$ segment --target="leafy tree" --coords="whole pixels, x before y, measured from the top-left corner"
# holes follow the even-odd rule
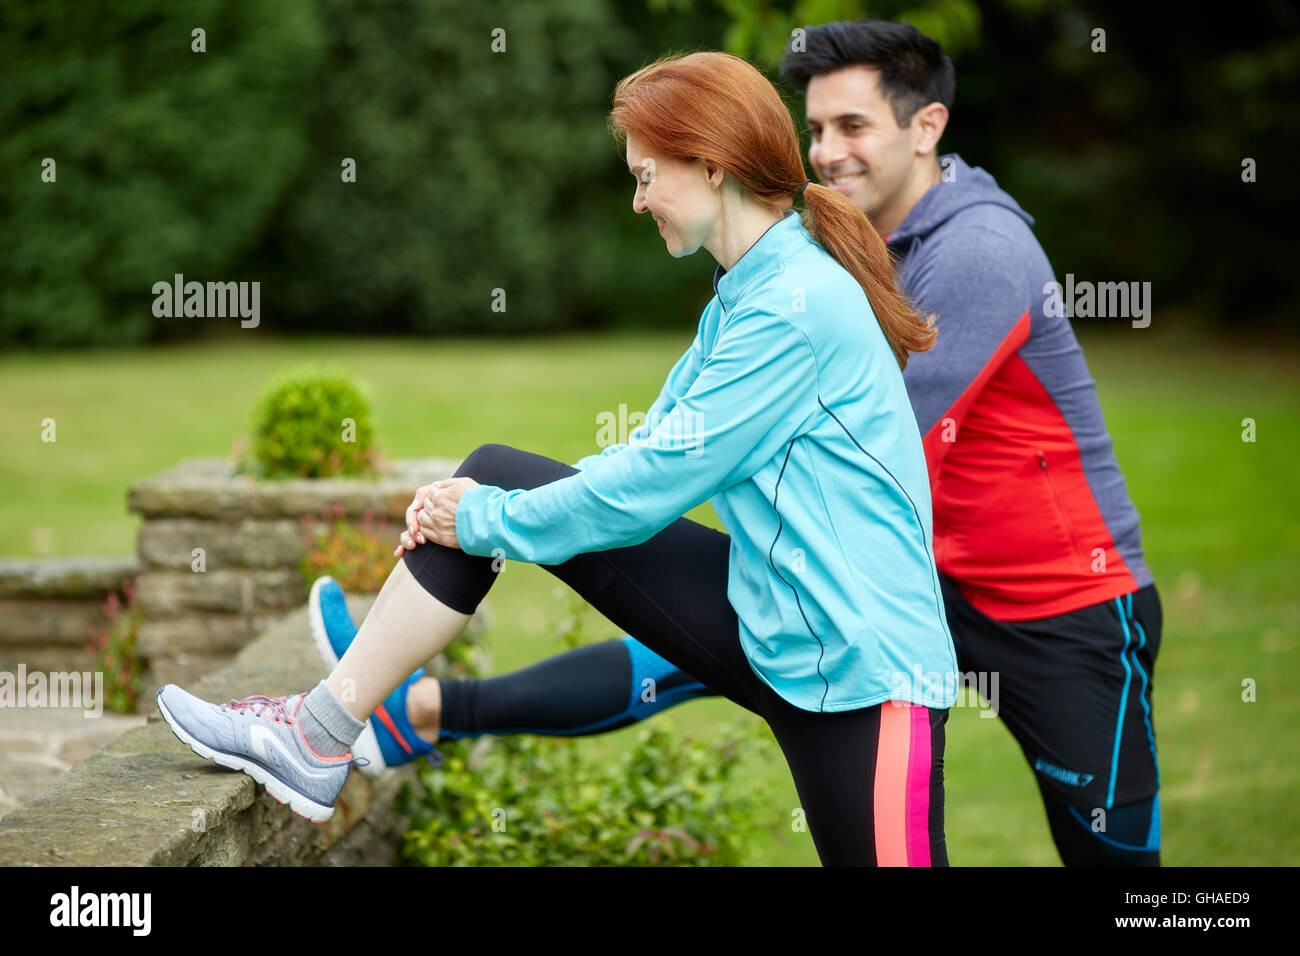
[[[6,66],[0,94],[0,221],[0,342],[41,347],[132,342],[194,333],[200,320],[154,318],[152,286],[179,273],[201,281],[229,280],[233,261],[251,249],[304,154],[306,140],[300,106],[310,98],[325,39],[320,18],[312,0],[280,0],[265,4],[229,4],[216,0],[193,0],[182,7],[152,0],[86,6],[72,0],[45,0],[38,4],[9,4],[0,13],[0,59]],[[192,52],[194,28],[206,30],[206,52]],[[53,181],[43,181],[44,160],[54,160]]]

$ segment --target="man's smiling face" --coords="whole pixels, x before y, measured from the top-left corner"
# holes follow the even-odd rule
[[[844,194],[874,221],[906,199],[900,195],[918,159],[915,150],[915,123],[900,129],[891,106],[879,88],[879,71],[870,67],[855,66],[811,78],[805,93],[806,117],[811,136],[809,160],[821,183]]]

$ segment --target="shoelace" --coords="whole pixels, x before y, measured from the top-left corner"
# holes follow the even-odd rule
[[[288,713],[286,703],[288,695],[275,698],[271,698],[261,695],[253,695],[240,700],[231,700],[226,704],[221,705],[222,710],[233,710],[239,712],[247,711],[257,717],[267,716],[267,710],[273,722],[283,722],[287,725],[293,725],[293,720]]]

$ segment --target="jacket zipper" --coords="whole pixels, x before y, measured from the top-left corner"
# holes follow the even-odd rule
[[[1078,559],[1084,567],[1088,565],[1084,556],[1075,532],[1073,524],[1061,498],[1058,487],[1051,472],[1048,468],[1047,460],[1044,452],[1040,449],[1037,454],[1040,469],[1046,479],[1059,513],[1063,520],[1072,546]]]

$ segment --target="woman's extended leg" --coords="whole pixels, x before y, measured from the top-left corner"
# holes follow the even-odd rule
[[[713,695],[712,690],[629,636],[579,647],[500,676],[477,679],[425,679],[409,690],[415,699],[409,711],[415,731],[431,743],[470,737],[524,733],[557,736],[580,736],[600,734],[633,724],[685,701]]]
[[[440,652],[463,628],[498,576],[493,558],[469,555],[458,549],[429,542],[406,553],[390,575],[350,647],[328,677],[325,684],[353,718],[363,722],[418,666]],[[598,552],[576,557],[562,565],[547,568],[594,603],[591,595],[619,591],[619,608],[601,607],[606,616],[617,613],[633,624],[648,614],[674,651],[730,687],[732,699],[747,698],[749,691],[736,682],[754,678],[734,639],[729,661],[718,660],[717,649],[702,645],[689,628],[641,590],[625,572]],[[614,551],[639,554],[636,563],[640,576],[663,576],[696,582],[697,587],[716,590],[725,600],[728,536],[681,518],[643,545]],[[514,489],[535,487],[576,472],[569,465],[502,445],[484,445],[467,457],[456,473],[483,483]],[[681,565],[698,561],[698,575]],[[705,626],[728,626],[715,618]],[[734,633],[734,613],[727,604]]]
[[[685,701],[715,694],[712,690],[627,634],[621,638],[580,646],[497,677],[438,680],[417,669],[376,710],[353,750],[369,758],[362,771],[372,776],[430,754],[441,756],[434,747],[439,741],[520,733],[571,737],[600,734],[636,723]],[[359,632],[347,607],[346,594],[331,577],[322,577],[312,586],[309,615],[317,648],[328,671],[333,671]]]

